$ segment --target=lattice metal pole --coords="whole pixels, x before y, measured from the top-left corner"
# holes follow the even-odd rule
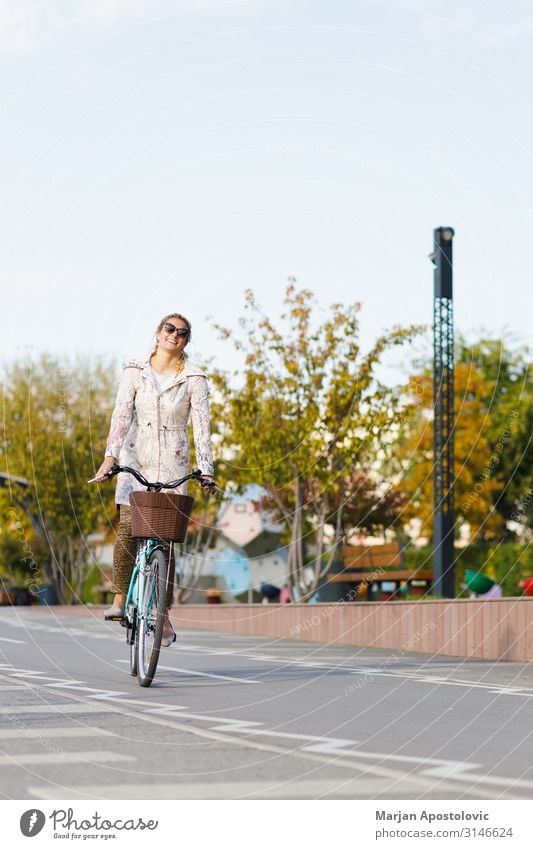
[[[434,274],[434,471],[434,589],[437,595],[453,598],[455,594],[454,577],[454,373],[453,287],[452,244],[454,230],[449,227],[441,227],[434,230],[434,253],[430,256],[435,265]]]

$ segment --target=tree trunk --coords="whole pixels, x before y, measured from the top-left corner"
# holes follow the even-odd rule
[[[76,604],[81,602],[81,595],[84,583],[87,560],[87,544],[84,537],[80,536],[75,539],[64,537],[48,529],[48,539],[51,549],[51,558],[50,565],[52,582],[57,594],[59,604]]]
[[[193,590],[197,587],[207,556],[207,552],[211,550],[216,530],[215,525],[208,523],[208,512],[207,506],[201,518],[201,529],[195,537],[193,543],[188,547],[186,543],[181,546],[180,561],[185,567],[184,571],[180,573],[180,584],[177,590],[176,599],[176,604],[185,604],[190,600]]]
[[[334,562],[338,555],[338,551],[343,539],[343,526],[342,522],[343,512],[343,500],[344,494],[342,489],[339,495],[339,503],[336,515],[335,532],[334,539],[329,554],[325,563],[323,563],[324,543],[323,534],[327,516],[327,505],[325,501],[320,504],[318,510],[318,521],[316,543],[316,556],[313,581],[306,587],[305,593],[300,600],[303,602],[307,602],[313,597],[328,574]]]
[[[291,527],[291,535],[289,545],[288,570],[292,596],[292,588],[296,587],[300,597],[305,590],[303,570],[303,542],[301,533],[303,501],[302,488],[300,477],[296,476],[295,481],[295,499],[294,512]]]

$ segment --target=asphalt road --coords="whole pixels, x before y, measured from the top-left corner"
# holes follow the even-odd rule
[[[475,661],[292,641],[240,637],[197,631],[180,631],[175,645],[163,650],[155,683],[145,690],[130,676],[124,630],[117,624],[103,622],[101,609],[70,609],[0,608],[0,794],[3,799],[419,799],[530,799],[533,795],[533,665]]]

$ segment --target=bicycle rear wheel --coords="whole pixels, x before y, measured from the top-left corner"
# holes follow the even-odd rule
[[[161,645],[166,597],[167,575],[167,560],[162,550],[156,549],[150,556],[144,578],[144,587],[143,596],[140,600],[136,626],[137,670],[137,675],[140,686],[148,687],[152,682],[157,666]]]

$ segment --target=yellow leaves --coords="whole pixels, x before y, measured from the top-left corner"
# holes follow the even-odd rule
[[[383,335],[371,352],[359,361],[359,303],[349,305],[335,304],[328,312],[318,307],[311,290],[298,288],[292,278],[286,288],[284,313],[275,320],[264,314],[250,291],[246,293],[247,316],[242,322],[244,334],[239,337],[243,365],[236,389],[227,380],[220,409],[222,439],[230,446],[240,481],[255,481],[275,486],[285,500],[286,508],[294,495],[295,478],[305,480],[307,487],[320,492],[336,486],[342,491],[344,475],[352,472],[354,463],[370,462],[379,455],[380,444],[397,424],[398,415],[390,390],[380,386],[374,376],[382,351],[399,337],[399,331]],[[335,466],[335,480],[330,479]]]
[[[480,528],[489,535],[502,528],[502,519],[491,509],[494,497],[500,486],[494,475],[483,473],[491,454],[488,438],[489,421],[483,414],[483,404],[479,399],[487,390],[484,380],[474,367],[459,363],[455,370],[455,502],[457,515],[470,523],[474,535]],[[404,410],[401,437],[397,443],[397,457],[401,459],[406,471],[400,486],[408,498],[405,510],[405,519],[418,518],[425,522],[425,534],[431,533],[433,506],[433,394],[432,377],[428,372],[411,377],[404,391],[410,402]]]

